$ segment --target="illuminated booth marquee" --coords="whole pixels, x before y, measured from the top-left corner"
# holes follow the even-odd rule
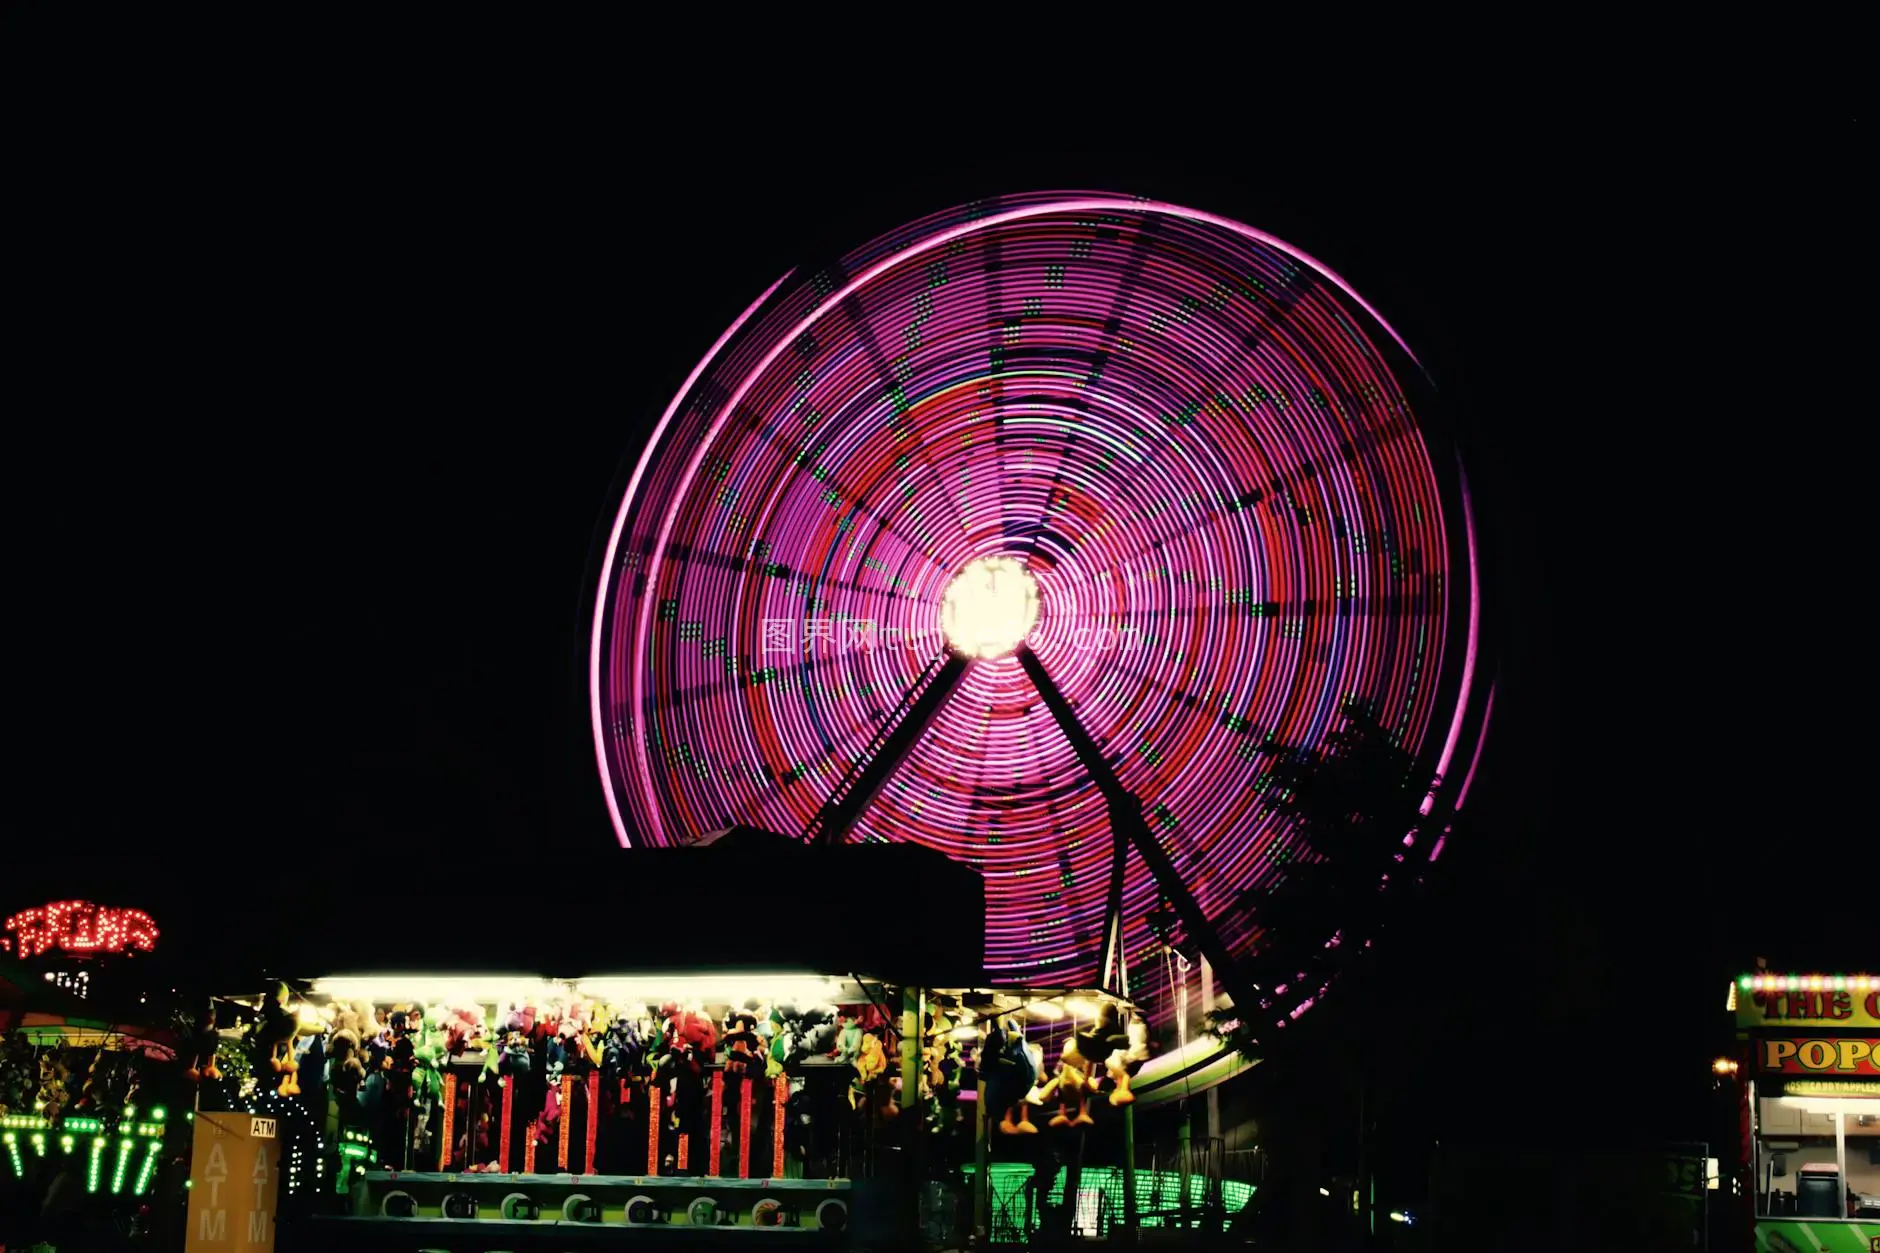
[[[0,952],[10,952],[24,961],[54,952],[76,955],[151,952],[160,933],[150,915],[140,909],[108,907],[81,900],[67,900],[20,911],[7,918],[0,940]]]
[[[1731,985],[1728,1002],[1737,1030],[1739,1055],[1718,1060],[1717,1074],[1741,1079],[1732,1087],[1740,1106],[1739,1194],[1750,1198],[1756,1249],[1811,1248],[1867,1250],[1880,1247],[1880,975],[1760,972],[1741,976]]]

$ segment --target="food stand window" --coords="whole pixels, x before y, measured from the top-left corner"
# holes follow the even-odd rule
[[[1880,1218],[1880,1084],[1867,1085],[1873,1094],[1845,1097],[1810,1095],[1807,1080],[1786,1087],[1769,1080],[1758,1087],[1774,1089],[1776,1095],[1759,1092],[1756,1155],[1759,1217],[1832,1218]]]

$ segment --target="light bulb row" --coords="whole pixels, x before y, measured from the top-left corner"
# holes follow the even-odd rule
[[[1738,986],[1747,991],[1847,990],[1862,991],[1880,988],[1880,976],[1828,974],[1746,974],[1739,977]]]

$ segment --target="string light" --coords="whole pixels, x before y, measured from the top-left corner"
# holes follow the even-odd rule
[[[1758,992],[1807,991],[1836,991],[1849,990],[1860,992],[1880,989],[1880,976],[1831,974],[1776,974],[1761,973],[1741,975],[1737,984],[1742,990]]]
[[[16,1133],[7,1130],[0,1138],[4,1140],[16,1178],[24,1179],[25,1170],[22,1158],[18,1146]]]
[[[133,1193],[140,1196],[148,1189],[156,1164],[161,1147],[160,1142],[154,1140],[147,1144],[145,1155]]]
[[[133,1139],[125,1138],[120,1141],[111,1187],[112,1194],[116,1195],[122,1192],[125,1176],[134,1145]]]

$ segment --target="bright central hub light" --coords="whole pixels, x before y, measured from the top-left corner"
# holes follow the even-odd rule
[[[1039,596],[1036,582],[1022,564],[1010,557],[974,559],[948,586],[943,600],[942,627],[952,647],[966,657],[991,658],[1009,654],[1022,642],[1038,620]]]

